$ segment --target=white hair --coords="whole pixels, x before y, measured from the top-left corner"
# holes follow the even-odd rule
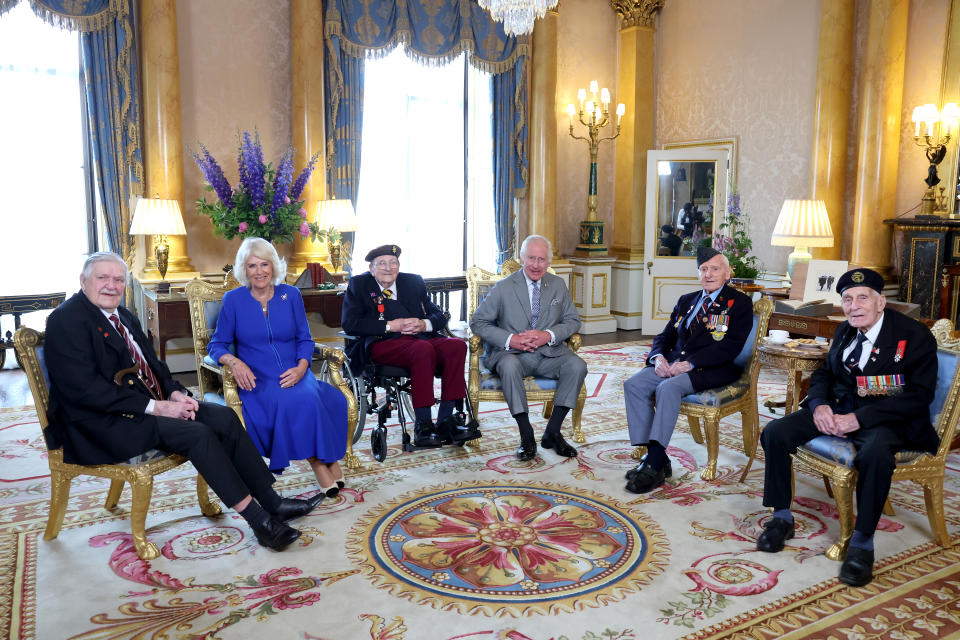
[[[113,261],[122,265],[129,274],[126,263],[121,256],[114,252],[108,251],[102,251],[90,254],[85,261],[82,268],[81,277],[84,280],[89,277],[96,263],[108,261]]]
[[[519,254],[522,259],[526,256],[528,246],[531,241],[540,241],[546,244],[547,248],[547,254],[548,260],[552,254],[552,243],[545,236],[534,234],[526,237],[523,241],[521,245]]]
[[[248,237],[241,244],[238,250],[233,267],[233,273],[238,282],[245,286],[250,286],[245,267],[246,263],[251,255],[271,261],[273,269],[273,277],[271,282],[274,286],[281,283],[285,280],[287,266],[285,260],[280,258],[273,244],[259,237]]]

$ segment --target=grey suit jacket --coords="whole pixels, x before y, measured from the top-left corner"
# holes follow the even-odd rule
[[[531,313],[529,293],[522,269],[498,282],[480,304],[471,318],[471,330],[488,344],[484,362],[492,370],[506,351],[504,347],[509,335],[531,329]],[[562,342],[579,330],[581,324],[567,287],[561,277],[548,273],[541,279],[541,308],[536,329],[553,331],[557,343],[542,345],[536,352],[546,357],[559,357],[573,352]]]

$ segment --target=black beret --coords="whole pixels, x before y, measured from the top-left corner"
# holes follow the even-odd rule
[[[854,287],[868,287],[874,290],[878,293],[882,293],[884,285],[883,277],[875,271],[865,268],[858,268],[845,273],[839,278],[836,289],[838,293],[842,294],[846,289]]]
[[[696,257],[697,261],[697,266],[699,267],[704,263],[716,256],[721,254],[721,252],[709,246],[699,246],[697,249],[697,253]]]
[[[662,233],[671,234],[675,232],[674,227],[668,224],[666,224],[661,227],[661,231]]]
[[[383,245],[373,249],[366,254],[365,259],[367,262],[371,262],[379,256],[390,255],[398,258],[401,254],[401,250],[397,245],[389,244],[387,245]]]

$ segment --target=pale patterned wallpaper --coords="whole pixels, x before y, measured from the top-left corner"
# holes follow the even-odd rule
[[[291,63],[289,2],[285,0],[203,0],[177,0],[184,152],[185,221],[188,231],[188,253],[197,271],[217,271],[225,264],[233,261],[239,241],[227,241],[213,234],[211,222],[197,213],[195,202],[202,194],[210,201],[214,196],[203,190],[204,179],[188,150],[201,141],[220,163],[230,184],[237,183],[237,131],[258,128],[263,145],[265,160],[275,163],[291,140]]]

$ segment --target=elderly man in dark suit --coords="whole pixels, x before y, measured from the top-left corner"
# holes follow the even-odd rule
[[[802,444],[823,434],[848,438],[858,449],[853,464],[857,471],[855,530],[838,576],[841,582],[859,587],[872,581],[873,537],[889,492],[897,452],[903,450],[935,452],[939,443],[929,415],[929,405],[934,399],[938,365],[935,339],[925,326],[891,309],[886,309],[882,276],[871,269],[859,268],[844,273],[836,283],[846,321],[837,328],[825,363],[812,376],[809,392],[799,411],[768,423],[760,436],[765,455],[764,505],[774,510],[756,544],[759,551],[779,552],[796,531],[790,508],[792,497],[790,455]]]
[[[464,370],[467,346],[463,340],[440,335],[447,323],[446,314],[430,299],[421,275],[399,272],[401,249],[395,245],[384,245],[369,251],[365,258],[370,264],[370,271],[350,278],[342,309],[342,326],[346,332],[358,338],[348,343],[347,352],[354,375],[359,375],[368,361],[410,370],[412,404],[415,412],[414,447],[435,447],[451,443],[460,443],[482,436],[477,428],[463,425],[454,414],[455,402],[466,397]],[[435,426],[431,414],[434,397],[433,381],[435,373],[441,378],[441,395]]]
[[[535,375],[558,380],[553,410],[541,441],[543,447],[552,449],[561,456],[575,457],[578,453],[561,435],[561,423],[575,403],[586,374],[586,363],[563,343],[580,328],[580,320],[564,281],[548,271],[551,258],[551,244],[544,236],[531,235],[522,242],[520,253],[523,268],[498,282],[477,308],[471,319],[471,330],[486,341],[485,364],[501,378],[505,398],[520,431],[521,445],[516,454],[520,461],[532,460],[536,454],[536,441],[528,417],[528,406],[523,382],[524,376]]]
[[[677,421],[682,397],[693,392],[729,384],[739,377],[743,371],[732,362],[742,349],[752,328],[752,300],[726,283],[732,275],[727,257],[712,248],[699,246],[697,254],[698,273],[702,289],[683,296],[679,299],[665,328],[655,338],[647,359],[647,367],[624,382],[625,401],[630,439],[634,446],[647,445],[648,453],[641,465],[627,472],[627,492],[647,493],[664,484],[666,477],[673,474],[666,451]]]
[[[322,497],[322,493],[309,500],[281,498],[271,487],[275,481],[234,412],[226,407],[197,402],[181,384],[172,378],[166,365],[159,360],[135,316],[121,305],[128,276],[126,264],[118,254],[104,252],[92,254],[86,261],[80,278],[81,290],[52,312],[46,324],[45,356],[50,378],[50,441],[63,447],[65,462],[89,465],[121,462],[153,449],[184,455],[190,460],[221,500],[246,519],[261,544],[278,551],[299,537],[301,533],[284,522],[310,512]],[[131,386],[115,383],[117,372],[129,369]]]

